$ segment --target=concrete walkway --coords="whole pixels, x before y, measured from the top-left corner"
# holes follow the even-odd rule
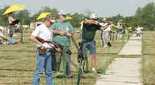
[[[141,82],[141,78],[139,77],[141,77],[140,73],[141,63],[140,65],[141,61],[141,58],[139,57],[134,56],[134,58],[116,58],[113,62],[109,67],[106,72],[106,75],[101,75],[98,79],[96,83],[96,85],[144,85]],[[141,39],[137,38],[133,36],[130,39],[120,52],[119,55],[141,55],[141,49],[142,51],[141,44]]]
[[[136,38],[134,34],[133,36],[131,36],[130,40],[127,42],[120,52],[119,55],[141,55],[142,53],[142,41],[141,43],[142,38],[137,37]]]

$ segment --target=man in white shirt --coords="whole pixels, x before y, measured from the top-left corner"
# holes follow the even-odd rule
[[[143,28],[143,27],[138,26],[136,29],[136,35],[137,37],[141,37],[142,32]]]
[[[110,41],[110,33],[112,25],[110,22],[105,23],[105,24],[104,28],[103,26],[101,32],[102,46],[105,48],[109,46],[111,46]]]
[[[123,26],[122,21],[119,21],[117,24],[117,39],[122,39],[123,35]]]
[[[52,47],[47,44],[49,43],[39,41],[37,38],[38,36],[41,40],[42,39],[45,41],[50,41],[52,38],[52,34],[53,34],[49,29],[49,28],[52,24],[51,20],[49,18],[45,18],[43,23],[41,25],[37,26],[35,30],[32,32],[31,36],[31,40],[37,45],[36,58],[36,67],[33,79],[33,85],[39,85],[40,77],[40,75],[44,72],[45,72],[46,80],[46,85],[53,85],[52,80],[52,68],[51,70],[52,66],[51,64],[52,62],[51,57],[52,57],[50,49]]]

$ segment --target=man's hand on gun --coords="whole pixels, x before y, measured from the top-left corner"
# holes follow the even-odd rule
[[[74,34],[67,32],[66,31],[64,35],[70,37]]]
[[[38,37],[35,38],[40,42],[41,42],[41,47],[40,45],[41,49],[46,49],[50,48],[58,52],[61,52],[62,49],[61,46],[60,46],[56,43],[48,41],[46,41]]]

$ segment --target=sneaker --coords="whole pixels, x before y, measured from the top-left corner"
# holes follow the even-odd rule
[[[107,44],[110,48],[112,46],[110,42],[107,43]]]

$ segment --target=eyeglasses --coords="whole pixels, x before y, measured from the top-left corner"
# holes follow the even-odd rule
[[[51,24],[52,24],[56,21],[51,19],[50,19],[46,20]]]

